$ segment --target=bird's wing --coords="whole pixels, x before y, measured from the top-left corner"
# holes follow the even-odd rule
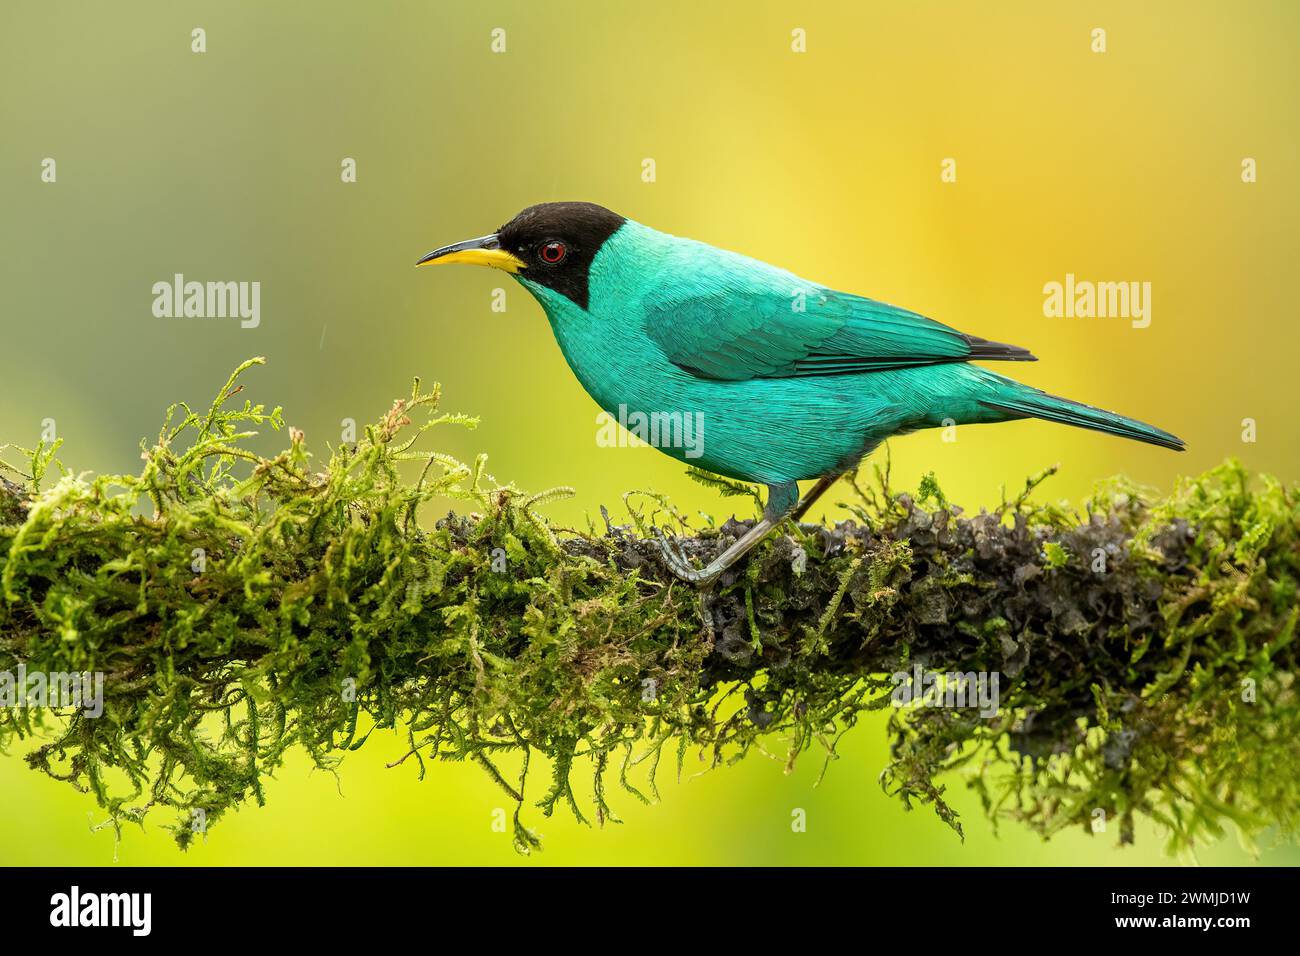
[[[924,316],[881,302],[814,286],[790,276],[789,288],[739,281],[692,282],[688,288],[672,287],[649,294],[643,301],[646,332],[672,363],[702,378],[726,380],[832,375],[973,360],[1034,360],[1026,350],[969,336]]]

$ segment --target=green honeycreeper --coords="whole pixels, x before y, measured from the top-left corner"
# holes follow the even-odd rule
[[[530,206],[493,234],[436,249],[417,264],[458,262],[491,266],[509,272],[537,299],[545,312],[564,357],[586,391],[607,412],[690,416],[702,426],[698,444],[660,439],[656,446],[673,457],[726,477],[768,485],[768,498],[762,519],[703,570],[697,570],[663,538],[661,544],[669,568],[684,580],[707,586],[786,518],[798,519],[826,489],[887,438],[928,427],[1034,418],[1083,427],[1182,451],[1184,442],[1164,430],[1118,414],[1048,394],[974,365],[970,361],[1034,361],[1027,350],[965,334],[908,310],[821,286],[780,268],[706,244],[665,234],[588,202],[556,202]],[[796,481],[818,479],[801,501]]]

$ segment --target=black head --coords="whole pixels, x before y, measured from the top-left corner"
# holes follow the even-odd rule
[[[604,242],[624,224],[625,218],[596,204],[584,202],[554,202],[528,207],[499,229],[497,233],[501,247],[525,263],[523,278],[561,293],[583,308],[587,307],[590,264]]]
[[[584,202],[553,202],[528,207],[491,235],[441,248],[424,257],[419,264],[438,262],[466,262],[493,266],[517,274],[520,278],[556,291],[586,309],[589,296],[589,269],[602,244],[624,224],[625,218],[596,204]]]

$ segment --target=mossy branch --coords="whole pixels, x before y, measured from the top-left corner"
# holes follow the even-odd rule
[[[1272,828],[1293,836],[1300,804],[1300,714],[1295,689],[1299,511],[1294,491],[1226,463],[1159,501],[1118,479],[1103,485],[1080,512],[1031,503],[1035,484],[991,511],[965,516],[928,476],[915,499],[891,489],[886,471],[848,483],[855,521],[786,527],[708,595],[678,582],[665,570],[648,525],[666,520],[687,537],[687,552],[708,559],[748,526],[743,520],[690,533],[661,499],[630,506],[627,521],[572,532],[555,529],[538,512],[555,492],[529,496],[445,455],[417,447],[429,428],[469,420],[437,413],[438,389],[413,392],[319,469],[295,428],[283,453],[265,459],[246,444],[258,427],[283,428],[282,411],[235,400],[246,364],[202,414],[174,405],[139,474],[91,477],[66,472],[46,446],[30,451],[0,484],[0,671],[104,673],[104,713],[0,707],[0,746],[30,738],[29,764],[94,795],[116,829],[156,807],[174,807],[179,844],[241,802],[266,799],[265,778],[295,746],[329,769],[379,727],[403,727],[410,750],[394,764],[473,759],[516,805],[516,847],[538,848],[525,811],[566,805],[579,819],[615,820],[607,783],[645,802],[657,797],[656,772],[665,749],[680,768],[693,752],[710,768],[758,750],[835,757],[838,739],[868,711],[885,710],[893,750],[881,784],[904,801],[929,804],[960,833],[943,787],[959,771],[979,793],[991,821],[1016,820],[1046,835],[1107,820],[1126,842],[1141,815],[1165,829],[1175,850],[1218,836],[1229,823],[1247,837]],[[999,675],[997,706],[894,706],[899,674]],[[417,511],[447,497],[473,509],[422,527]],[[541,755],[552,768],[549,792],[535,793],[529,769]],[[926,703],[958,703],[962,682],[948,680]],[[590,773],[588,797],[574,791],[580,764]]]

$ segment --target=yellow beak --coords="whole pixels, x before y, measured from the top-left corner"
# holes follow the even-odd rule
[[[460,242],[437,249],[420,259],[415,265],[460,263],[493,267],[513,274],[525,268],[525,262],[500,247],[497,234],[487,236]]]

